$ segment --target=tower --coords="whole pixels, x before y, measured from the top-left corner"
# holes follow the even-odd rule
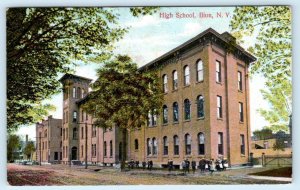
[[[87,95],[88,91],[89,85],[92,80],[87,78],[82,77],[70,74],[66,74],[59,80],[63,86],[63,112],[62,135],[62,160],[64,164],[71,164],[71,160],[78,160],[79,154],[78,156],[79,142],[78,138],[79,128],[79,109],[76,103],[78,101]]]

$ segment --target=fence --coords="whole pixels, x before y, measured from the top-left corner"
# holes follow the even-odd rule
[[[255,165],[262,165],[264,167],[291,167],[292,165],[292,155],[265,155],[263,152],[261,156],[262,157],[257,157],[252,159],[252,164]]]

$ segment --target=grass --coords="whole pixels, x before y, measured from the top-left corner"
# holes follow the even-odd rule
[[[280,177],[291,177],[292,175],[292,167],[281,167],[283,168],[272,169],[265,171],[254,173],[249,174],[251,175],[263,176]]]

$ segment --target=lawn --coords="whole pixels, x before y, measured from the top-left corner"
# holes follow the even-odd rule
[[[249,174],[251,175],[264,176],[281,177],[292,177],[292,167],[281,167],[283,168],[272,169],[265,171],[254,173]]]

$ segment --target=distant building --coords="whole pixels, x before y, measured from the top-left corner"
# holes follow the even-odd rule
[[[280,154],[281,155],[292,155],[292,138],[290,134],[286,134],[286,133],[282,131],[278,131],[280,132],[275,133],[271,136],[267,138],[263,139],[259,139],[258,137],[252,137],[251,147],[251,151],[253,154],[253,156],[254,158],[261,157],[263,153],[266,155],[272,156]],[[283,149],[285,150],[274,150],[273,147],[276,142],[276,141],[280,140],[283,144]]]
[[[62,157],[62,121],[61,119],[57,119],[53,118],[51,115],[46,119],[48,120],[44,120],[40,123],[36,123],[36,157],[37,161],[45,162],[50,163],[57,163],[61,161]]]

